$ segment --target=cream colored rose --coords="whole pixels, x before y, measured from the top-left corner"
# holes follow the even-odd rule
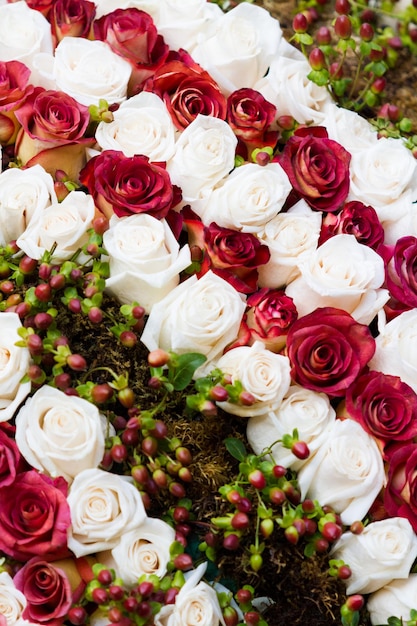
[[[404,621],[405,625],[410,618],[410,611],[416,607],[417,587],[417,574],[413,573],[404,579],[396,579],[376,591],[369,596],[367,600],[367,609],[370,615],[371,625],[376,626],[388,623],[388,617],[395,616]]]
[[[254,163],[247,163],[237,168],[215,188],[206,203],[202,203],[202,209],[196,208],[204,223],[208,225],[212,222],[216,222],[219,226],[249,233],[257,233],[265,227],[266,223],[274,218],[280,212],[292,187],[286,174],[279,164],[271,163],[265,166],[261,166]]]
[[[188,244],[180,249],[179,245],[166,221],[157,219],[147,214],[141,214],[122,218],[112,217],[110,221],[110,228],[104,234],[104,246],[109,255],[110,275],[106,282],[106,290],[122,303],[139,302],[149,314],[153,305],[161,300],[179,284],[180,274],[192,262]]]
[[[354,235],[342,234],[330,238],[320,246],[299,265],[301,275],[293,280],[286,288],[286,294],[294,300],[299,316],[303,316],[320,307],[334,307],[345,310],[360,323],[369,324],[376,315],[383,307],[389,297],[389,291],[381,288],[385,277],[384,263],[382,257],[369,247],[358,242]]]
[[[70,508],[71,524],[68,535],[68,548],[78,557],[112,549],[118,544],[122,535],[138,527],[145,520],[146,516],[141,496],[130,477],[122,476],[95,468],[81,471],[77,475],[70,488],[67,500]]]
[[[179,353],[198,352],[206,356],[209,363],[220,356],[227,345],[236,339],[245,308],[245,302],[242,296],[228,283],[210,271],[198,280],[193,276],[173,289],[163,300],[153,306],[142,335],[141,340],[150,351],[159,348]]]
[[[42,166],[36,165],[27,169],[9,168],[0,174],[0,245],[5,245],[19,237],[26,229],[33,216],[37,218],[42,211],[53,203],[57,203],[57,199],[52,176],[46,172]]]
[[[30,8],[25,2],[16,2],[14,3],[7,3],[0,6],[0,58],[3,62],[15,60],[19,61],[23,63],[33,70],[33,60],[36,54],[41,52],[45,53],[52,54],[53,48],[51,29],[50,25],[46,18],[38,11]]]
[[[172,50],[186,49],[191,55],[197,42],[204,37],[206,32],[224,15],[220,7],[205,0],[159,0],[159,10],[158,15],[154,18],[158,31]]]
[[[168,161],[173,155],[175,147],[175,127],[164,103],[157,95],[149,92],[141,92],[122,103],[119,108],[113,114],[113,122],[100,122],[96,131],[96,140],[102,150],[113,150],[122,151],[125,156],[129,157],[139,154],[147,155],[152,162]]]
[[[318,86],[307,78],[311,69],[305,57],[295,48],[284,40],[282,40],[277,55],[272,62],[266,76],[262,78],[254,85],[254,89],[258,91],[269,101],[277,106],[277,116],[290,115],[300,123],[320,125],[326,118],[328,107],[335,106],[330,95],[325,87]]]
[[[23,404],[16,417],[16,442],[24,458],[35,468],[53,477],[62,476],[70,483],[80,471],[98,466],[103,457],[107,427],[107,421],[104,415],[100,413],[95,405],[81,398],[67,395],[58,389],[44,385]]]
[[[203,195],[210,192],[234,167],[235,150],[237,143],[237,139],[230,127],[226,122],[218,118],[202,115],[198,115],[182,133],[176,143],[174,156],[166,165],[173,184],[178,185],[182,190],[184,202],[193,202]]]
[[[170,547],[175,539],[175,530],[163,520],[157,518],[147,517],[138,528],[122,535],[118,544],[109,552],[100,553],[100,563],[113,568],[122,579],[125,585],[135,585],[140,577],[144,575],[155,575],[161,578],[165,575],[170,558]]]
[[[192,571],[185,583],[176,597],[175,604],[167,605],[163,606],[159,613],[156,614],[154,621],[155,626],[214,626],[225,625],[218,599],[215,589],[203,581],[198,582],[204,574],[207,564],[203,562],[199,567]]]
[[[366,594],[376,591],[394,579],[404,579],[408,578],[412,564],[417,556],[417,538],[409,521],[401,516],[369,523],[360,534],[344,533],[336,543],[332,551],[332,558],[344,560],[352,570],[352,574],[347,581],[347,594]]]
[[[10,575],[6,571],[0,572],[0,615],[4,616],[6,620],[7,626],[14,626],[19,623],[22,618],[22,614],[27,604],[24,594],[16,588]]]
[[[293,433],[294,429],[298,429],[299,439],[307,444],[310,452],[309,459],[315,454],[326,440],[336,418],[335,410],[331,407],[327,394],[319,393],[295,385],[290,387],[285,397],[277,409],[249,418],[246,432],[249,443],[256,454],[260,454],[264,450],[272,446],[272,453],[274,460],[278,464],[298,471],[306,461],[298,458],[280,443],[271,444],[282,439],[283,435]]]
[[[350,419],[344,420],[336,419],[328,433],[327,439],[313,457],[306,462],[298,473],[298,481],[303,498],[307,497],[319,500],[322,505],[330,505],[340,514],[344,524],[350,524],[364,517],[385,483],[384,467],[380,451],[374,439],[364,431],[360,424]]]
[[[348,200],[358,200],[373,207],[376,211],[381,223],[399,220],[409,209],[409,205],[417,200],[417,162],[410,151],[398,140],[386,138],[381,138],[373,146],[352,155],[350,166],[351,185]]]
[[[38,215],[36,220],[31,220],[27,228],[17,240],[18,246],[29,256],[34,259],[40,259],[45,251],[49,251],[55,243],[54,260],[61,262],[66,260],[85,244],[88,240],[87,230],[91,227],[95,212],[94,202],[91,196],[81,191],[71,191],[62,202],[52,204],[46,208]],[[81,254],[79,259],[83,258]]]
[[[317,247],[320,233],[322,216],[319,212],[311,210],[304,200],[300,201],[285,213],[281,213],[267,222],[257,235],[261,242],[269,247],[270,255],[270,260],[265,264],[258,267],[258,284],[262,287],[276,288],[284,287],[300,274],[299,264],[313,253]]]
[[[402,313],[385,325],[382,321],[384,317],[381,312],[379,327],[379,334],[376,339],[376,350],[374,356],[369,363],[370,369],[378,371],[395,376],[399,376],[401,380],[409,385],[417,392],[417,309],[413,309]]]
[[[20,339],[17,331],[22,325],[19,317],[16,313],[10,312],[0,312],[0,422],[8,421],[12,418],[17,408],[30,392],[31,386],[31,382],[20,382],[27,371],[31,361],[29,350],[25,347],[19,347],[15,345]]]
[[[131,65],[125,60],[112,51],[106,43],[96,40],[90,40],[80,37],[71,37],[67,36],[62,39],[55,50],[55,56],[40,54],[35,58],[36,69],[40,77],[39,81],[44,88],[61,90],[71,96],[78,102],[86,106],[98,105],[100,99],[104,99],[110,104],[121,103],[126,99],[127,88],[131,73]]]
[[[334,105],[326,109],[326,117],[322,124],[327,130],[330,139],[339,143],[351,154],[355,153],[362,150],[367,150],[373,146],[378,142],[377,131],[364,117],[353,111]]]
[[[233,91],[244,87],[251,88],[265,75],[279,48],[282,32],[278,21],[272,17],[266,9],[247,3],[242,3],[222,15],[221,19],[214,22],[211,28],[202,34],[199,41],[193,51],[193,58],[213,76],[225,94],[229,94]]]
[[[263,414],[269,410],[277,409],[290,386],[290,365],[288,357],[274,353],[264,347],[263,343],[257,341],[251,346],[242,346],[229,350],[217,361],[216,365],[222,372],[231,376],[232,382],[238,381],[242,383],[244,390],[252,394],[256,402],[250,406],[242,406],[227,402],[218,403],[221,408],[227,412],[236,415],[249,417],[255,415]]]

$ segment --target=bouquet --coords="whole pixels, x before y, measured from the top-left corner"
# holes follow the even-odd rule
[[[227,9],[206,0],[120,0],[116,6],[107,0],[0,2],[0,140],[2,148],[0,195],[0,626],[116,626],[274,626],[285,622],[350,625],[416,623],[417,505],[414,492],[417,457],[417,291],[415,282],[417,174],[414,139],[400,134],[408,125],[391,107],[376,127],[357,113],[335,104],[350,83],[324,67],[328,33],[308,59],[284,37],[279,22],[265,9],[245,1]],[[382,87],[375,79],[380,48],[368,27],[361,34],[363,57],[371,56],[373,81],[362,93],[365,104],[376,105]],[[335,30],[346,50],[355,46],[341,0]],[[297,44],[310,46],[305,13],[293,18]]]

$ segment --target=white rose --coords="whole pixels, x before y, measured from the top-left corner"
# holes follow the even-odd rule
[[[147,517],[138,528],[122,535],[119,542],[111,552],[100,552],[100,562],[109,567],[113,568],[128,586],[137,584],[139,578],[144,575],[155,575],[161,578],[165,575],[170,558],[170,547],[175,539],[175,532],[173,528],[161,519]]]
[[[165,605],[156,615],[154,619],[155,626],[214,626],[225,625],[216,591],[209,585],[203,581],[198,582],[204,574],[207,564],[203,562],[199,567],[192,571],[185,583],[176,597],[175,604]]]
[[[252,417],[248,421],[246,434],[252,448],[257,455],[282,438],[284,434],[292,434],[294,429],[298,429],[299,439],[307,444],[310,452],[309,459],[315,454],[327,438],[336,418],[335,412],[326,394],[315,392],[295,385],[290,387],[284,399],[278,408],[265,414]],[[298,471],[306,461],[298,458],[280,443],[276,443],[271,449],[274,460],[278,464]]]
[[[395,246],[396,242],[401,238],[405,236],[412,236],[417,237],[417,203],[410,202],[408,207],[404,206],[401,212],[401,217],[397,217],[397,219],[389,220],[384,220],[384,244],[391,246]]]
[[[303,199],[284,213],[281,213],[266,223],[257,235],[261,242],[269,247],[270,259],[266,264],[258,267],[258,284],[262,287],[276,288],[283,287],[300,274],[298,267],[301,261],[308,257],[316,250],[320,234],[322,217],[320,212],[313,211]]]
[[[358,200],[373,207],[376,211],[381,222],[389,221],[395,221],[408,212],[410,204],[417,200],[417,162],[410,151],[398,140],[386,138],[381,138],[372,146],[365,150],[352,154],[350,169],[351,184],[348,200]]]
[[[182,189],[184,202],[193,202],[205,192],[210,192],[219,181],[225,177],[234,168],[235,149],[237,145],[237,139],[227,122],[220,119],[208,116],[198,115],[182,133],[176,143],[174,156],[166,165],[173,184],[177,185]]]
[[[14,344],[21,339],[20,338],[17,331],[22,325],[19,317],[16,313],[10,312],[0,312],[0,422],[2,422],[10,420],[21,403],[30,393],[31,383],[29,382],[22,383],[21,380],[26,373],[31,362],[30,351],[25,347],[19,347]]]
[[[4,245],[16,239],[24,232],[33,216],[38,214],[53,203],[57,203],[57,199],[52,176],[39,165],[35,165],[27,169],[9,168],[0,174],[0,245]]]
[[[112,51],[106,43],[96,40],[68,36],[63,38],[56,48],[54,57],[49,55],[39,54],[35,59],[36,68],[41,78],[39,82],[46,88],[60,90],[71,96],[78,102],[86,106],[99,104],[100,99],[106,100],[109,104],[120,103],[126,99],[127,88],[131,73],[131,65],[125,60]]]
[[[417,309],[413,309],[402,313],[386,324],[379,324],[379,334],[376,339],[376,350],[374,356],[369,363],[370,369],[382,372],[391,375],[400,377],[402,381],[411,386],[417,394]]]
[[[326,116],[321,125],[327,129],[329,138],[339,143],[351,154],[363,150],[367,150],[378,142],[376,129],[362,116],[355,112],[335,105],[326,109]]]
[[[177,50],[181,48],[185,49],[191,54],[197,42],[204,34],[210,26],[218,20],[223,14],[220,7],[205,0],[159,0],[159,13],[154,19],[159,33],[164,37],[165,42],[169,45],[170,49]]]
[[[95,214],[95,208],[92,196],[81,191],[71,191],[62,202],[52,204],[37,215],[37,219],[31,220],[28,227],[17,240],[17,245],[29,256],[34,259],[40,259],[45,251],[51,250],[52,246],[56,244],[53,258],[60,263],[71,256],[88,241],[87,230],[91,227]],[[79,259],[84,258],[80,254]]]
[[[208,198],[206,203],[202,202],[202,210],[196,207],[197,211],[206,225],[215,222],[220,226],[244,232],[256,233],[262,229],[268,221],[274,218],[282,208],[291,190],[291,185],[287,175],[280,165],[276,163],[271,163],[263,167],[254,163],[247,163],[235,169],[212,193]]]
[[[162,0],[117,0],[117,4],[115,6],[115,0],[95,0],[96,10],[96,19],[114,11],[116,8],[124,9],[133,7],[146,12],[152,16],[154,20],[157,20],[159,15],[159,6]]]
[[[299,316],[303,316],[320,307],[334,307],[342,309],[351,314],[359,323],[369,324],[389,298],[388,290],[380,288],[384,281],[385,276],[384,263],[382,257],[369,247],[358,242],[354,235],[341,234],[330,238],[321,245],[306,259],[299,264],[301,275],[293,280],[286,288],[286,294],[294,300]]]
[[[22,618],[22,614],[26,606],[27,602],[23,593],[16,588],[10,575],[6,571],[0,572],[0,615],[4,616],[6,620],[7,626],[14,626],[19,623]]]
[[[394,579],[408,578],[413,563],[417,555],[417,538],[409,521],[401,516],[369,523],[360,534],[344,533],[336,543],[332,551],[332,558],[344,560],[352,570],[352,574],[347,581],[347,594],[366,594],[376,591]]]
[[[384,467],[381,454],[374,439],[364,431],[360,424],[350,419],[344,420],[336,419],[328,433],[327,441],[323,443],[315,455],[304,464],[298,475],[298,481],[303,497],[319,500],[322,505],[330,505],[340,514],[344,524],[349,524],[361,519],[365,516],[385,482]]]
[[[394,616],[404,620],[404,625],[410,618],[410,611],[416,607],[417,589],[417,574],[413,573],[405,579],[394,580],[370,595],[367,600],[367,610],[369,611],[371,623],[375,626],[387,623],[389,617]]]
[[[122,303],[130,303],[136,300],[149,314],[153,305],[161,300],[177,286],[180,279],[179,274],[192,263],[188,244],[180,249],[179,245],[166,221],[157,219],[147,214],[140,214],[122,218],[112,217],[110,221],[110,228],[104,233],[103,244],[109,255],[110,275],[106,282],[106,290]]]
[[[193,50],[193,59],[212,75],[226,95],[242,87],[251,88],[265,75],[272,61],[277,54],[282,34],[279,23],[265,8],[242,2],[212,24],[212,28],[202,35],[197,45]]]
[[[159,348],[179,353],[196,352],[206,355],[208,363],[220,357],[225,347],[237,337],[246,304],[243,297],[228,283],[210,271],[198,279],[192,276],[174,289],[162,300],[153,306],[142,335],[141,340],[150,351]]]
[[[257,341],[251,346],[242,346],[229,350],[217,361],[216,365],[222,372],[231,376],[232,382],[238,381],[242,383],[244,390],[252,394],[256,402],[250,406],[242,406],[227,402],[218,403],[221,408],[227,412],[236,415],[250,417],[248,416],[263,414],[267,411],[276,409],[280,404],[290,385],[290,365],[288,357],[274,353],[264,347],[263,343]]]
[[[95,133],[96,140],[102,150],[113,150],[122,151],[127,158],[140,154],[148,156],[151,161],[156,162],[167,161],[173,156],[175,144],[175,127],[164,103],[157,95],[149,92],[141,92],[122,103],[119,108],[113,114],[113,121],[109,123],[100,122]]]
[[[82,470],[98,466],[103,457],[107,427],[107,421],[104,415],[100,413],[95,405],[81,398],[67,395],[63,392],[45,384],[23,404],[16,417],[16,430],[15,439],[24,458],[34,467],[54,477],[63,476],[69,483]]]
[[[0,58],[3,62],[15,60],[20,61],[33,70],[33,60],[35,55],[42,52],[52,54],[53,48],[51,29],[49,22],[39,11],[29,8],[26,2],[21,1],[0,6]]]
[[[290,44],[282,40],[278,54],[272,62],[267,75],[256,83],[253,88],[258,91],[269,101],[277,106],[277,116],[290,115],[301,124],[312,123],[319,126],[325,119],[328,107],[335,106],[330,95],[325,87],[318,86],[306,77],[311,69],[305,57]]]
[[[118,544],[122,535],[138,527],[145,520],[146,515],[141,496],[130,477],[113,474],[94,467],[78,473],[71,486],[67,500],[70,508],[71,524],[68,535],[68,547],[77,557],[112,549]]]

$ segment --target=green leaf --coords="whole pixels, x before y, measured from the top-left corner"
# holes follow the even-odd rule
[[[181,355],[177,355],[174,368],[169,368],[169,373],[168,378],[175,391],[180,391],[186,388],[190,383],[196,370],[206,361],[206,357],[204,355],[197,353],[188,353]]]
[[[227,450],[231,456],[241,462],[246,459],[247,453],[245,446],[241,440],[232,437],[224,439],[224,443]]]
[[[329,80],[329,71],[324,68],[320,70],[312,70],[307,76],[307,78],[319,86],[324,86],[328,84]]]

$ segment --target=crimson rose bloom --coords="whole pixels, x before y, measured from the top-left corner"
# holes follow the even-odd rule
[[[55,0],[51,8],[51,11],[48,17],[51,27],[52,34],[55,39],[56,45],[66,36],[81,37],[87,38],[90,32],[91,28],[96,12],[95,4],[87,0]]]
[[[151,91],[160,97],[165,103],[174,124],[180,130],[184,130],[199,114],[216,117],[225,120],[227,109],[226,99],[217,84],[209,74],[204,70],[184,51],[180,49],[179,53],[174,53],[169,57],[168,62],[155,73],[144,85],[144,91]]]
[[[162,165],[151,163],[147,156],[137,155],[128,158],[120,151],[106,150],[91,159],[80,173],[80,182],[87,187],[89,192],[93,197],[97,208],[109,217],[114,213],[120,217],[140,213],[147,213],[158,219],[164,218],[172,207],[176,205],[181,199],[178,189],[173,187],[168,173]]]
[[[337,215],[329,213],[324,216],[320,235],[319,246],[331,237],[338,234],[350,234],[355,236],[359,243],[366,245],[375,250],[384,242],[384,230],[380,222],[377,214],[375,210],[372,206],[368,206],[359,201],[350,201],[345,204],[341,211]]]
[[[393,298],[399,304],[396,306],[397,314],[402,311],[417,307],[417,238],[413,236],[406,236],[399,239],[396,243],[392,253],[392,257],[386,265],[386,284]]]
[[[12,144],[15,140],[19,125],[13,112],[21,106],[25,99],[34,89],[33,85],[28,85],[31,72],[29,68],[24,64],[18,61],[0,62],[0,144],[5,145]]]
[[[64,621],[66,615],[72,603],[72,597],[71,586],[65,573],[54,565],[38,557],[33,557],[18,571],[13,580],[16,588],[22,592],[27,600],[27,604],[21,616],[30,622],[50,626],[60,626]]]
[[[255,148],[263,148],[267,146],[274,147],[278,138],[278,132],[268,130],[275,118],[276,112],[276,107],[265,99],[258,91],[248,88],[242,88],[231,93],[227,100],[227,121],[237,137],[246,144],[249,151]]]
[[[67,484],[62,478],[52,479],[34,470],[19,473],[12,484],[0,488],[0,550],[16,560],[25,562],[34,556],[40,557],[51,560],[67,556],[67,530],[70,525],[70,510],[66,499]]]
[[[275,352],[279,352],[286,344],[286,337],[291,326],[296,320],[298,316],[297,310],[292,298],[288,297],[283,290],[263,288],[250,296],[247,301],[248,309],[245,322],[251,336],[251,344],[255,341],[262,341],[267,348]]]
[[[395,447],[395,451],[389,455],[387,484],[384,493],[384,506],[388,514],[393,517],[397,516],[407,518],[412,526],[415,532],[417,532],[417,443],[411,443],[407,445],[402,444]]]
[[[13,438],[15,428],[8,423],[2,423],[0,426],[0,488],[12,484],[14,481],[18,472],[22,471],[26,464]]]
[[[340,144],[328,138],[326,129],[319,127],[313,128],[300,128],[290,137],[285,146],[279,162],[287,174],[294,189],[313,209],[326,212],[335,212],[339,210],[348,195],[350,183],[349,168],[351,156]]]
[[[106,42],[114,52],[132,64],[132,75],[129,83],[128,96],[138,93],[143,82],[165,63],[170,49],[158,32],[151,16],[147,13],[136,8],[119,9],[119,8],[95,21],[93,27],[95,39]]]
[[[347,312],[333,307],[317,308],[311,313],[300,318],[291,326],[287,336],[287,352],[292,366],[291,375],[295,383],[314,391],[327,393],[331,397],[339,397],[344,395],[345,391],[358,377],[375,352],[375,341],[368,327],[359,323]]]
[[[405,383],[398,377],[385,374],[381,372],[371,371],[359,377],[346,392],[346,409],[349,416],[360,423],[367,432],[379,440],[382,449],[395,441],[410,442],[417,434],[417,394]]]

